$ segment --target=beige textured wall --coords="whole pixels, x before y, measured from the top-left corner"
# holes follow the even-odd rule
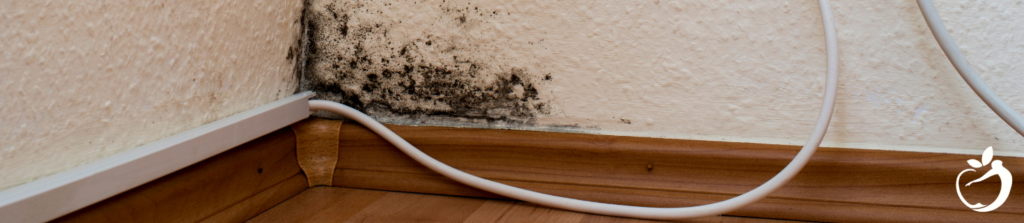
[[[295,42],[303,2],[298,0],[276,1],[221,0],[143,1],[116,0],[82,0],[78,1],[0,1],[0,137],[0,189],[4,189],[162,138],[266,103],[294,93],[293,63],[287,58],[289,49]]]
[[[312,37],[323,40],[321,57],[307,68],[313,72],[301,87],[321,91],[320,97],[361,105],[368,113],[390,123],[505,128],[801,145],[810,132],[821,101],[825,71],[824,43],[817,1],[781,1],[654,0],[610,2],[583,0],[473,0],[383,1],[319,0],[311,11],[320,28]],[[997,155],[1024,156],[1024,138],[1007,126],[976,97],[950,65],[931,36],[914,0],[882,1],[833,0],[841,50],[841,81],[835,115],[824,145],[851,148],[979,154],[988,146],[995,146]],[[951,1],[935,1],[951,32],[986,81],[1015,109],[1024,112],[1024,66],[1016,66],[1024,56],[1024,35],[1019,16],[1024,8],[1018,1]],[[470,86],[468,91],[447,91],[443,86]],[[507,81],[510,73],[525,77],[522,82]],[[536,89],[537,95],[524,97],[523,90]],[[486,107],[472,109],[466,104]]]
[[[377,117],[391,123],[467,126],[802,145],[811,128],[821,95],[824,69],[824,49],[816,1],[653,0],[618,2],[571,0],[498,0],[358,1],[314,1],[325,28],[318,38],[332,40],[330,57],[306,67],[325,71],[308,75],[325,97],[360,101]],[[301,1],[179,1],[157,2],[88,0],[55,2],[7,1],[0,8],[0,149],[0,190],[164,137],[285,96],[293,93],[292,63],[285,57],[295,39]],[[824,146],[976,154],[989,145],[997,147],[996,155],[1024,156],[1024,139],[1004,124],[966,87],[939,51],[913,1],[834,1],[842,57],[839,105]],[[1024,34],[1018,22],[1024,6],[1012,1],[954,1],[936,1],[952,34],[985,79],[1013,108],[1024,112],[1024,67],[1015,65],[1024,57]],[[456,91],[444,86],[477,86],[483,91]],[[331,87],[353,93],[332,95]]]

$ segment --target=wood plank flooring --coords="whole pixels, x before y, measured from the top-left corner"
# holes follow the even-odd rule
[[[528,203],[503,200],[437,195],[332,187],[315,187],[306,190],[288,200],[253,218],[248,222],[405,222],[558,222],[562,223],[591,222],[642,223],[659,221],[652,221],[587,214],[542,207]],[[780,220],[723,216],[693,219],[686,222],[716,222],[739,223],[788,222]]]

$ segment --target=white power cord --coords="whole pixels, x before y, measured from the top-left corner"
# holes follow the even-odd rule
[[[601,203],[549,195],[510,186],[475,176],[451,167],[427,155],[372,118],[348,106],[329,101],[317,100],[309,100],[310,110],[323,110],[338,113],[360,123],[378,134],[415,160],[429,168],[445,176],[470,186],[508,197],[545,206],[580,212],[604,215],[637,218],[667,220],[674,220],[710,216],[726,213],[756,202],[781,187],[796,175],[809,160],[822,141],[830,121],[837,91],[838,67],[838,55],[836,35],[829,0],[818,0],[826,39],[827,52],[827,73],[825,93],[821,109],[813,131],[807,142],[793,160],[775,176],[760,186],[746,193],[724,201],[705,205],[691,207],[665,208],[642,207]]]
[[[967,61],[957,45],[947,31],[940,17],[931,0],[917,0],[920,9],[933,35],[949,60],[961,76],[982,100],[1003,120],[1020,134],[1024,137],[1024,120],[1019,113],[1011,108],[999,97],[989,87],[980,77],[973,68]]]

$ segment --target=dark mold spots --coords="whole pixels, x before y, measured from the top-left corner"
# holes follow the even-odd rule
[[[304,30],[304,62],[295,70],[300,71],[300,90],[314,90],[317,98],[335,101],[348,105],[386,122],[407,124],[412,120],[430,119],[444,123],[461,122],[513,125],[533,125],[537,115],[548,113],[549,108],[539,95],[538,84],[551,80],[551,74],[541,75],[533,74],[524,68],[505,65],[493,58],[492,46],[477,44],[462,35],[436,35],[425,33],[421,36],[387,36],[400,21],[364,19],[382,11],[366,9],[359,3],[337,1],[326,5],[308,4],[303,16]],[[474,14],[470,14],[470,8],[445,8],[443,4],[440,9],[445,16],[435,22],[451,25],[433,25],[454,30],[472,29],[466,24],[482,21]]]
[[[296,47],[292,46],[293,47],[290,47],[287,53],[286,60],[292,60],[296,57],[294,56],[298,53],[295,51],[297,51]]]
[[[343,37],[344,37],[348,35],[348,27],[347,25],[348,15],[345,15],[340,18],[339,23],[342,23],[338,26],[339,34]]]

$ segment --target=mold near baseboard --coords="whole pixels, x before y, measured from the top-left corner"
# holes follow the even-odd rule
[[[474,39],[471,34],[487,23],[489,18],[508,15],[497,11],[447,2],[435,5],[419,2],[423,6],[417,10],[435,10],[431,13],[416,12],[433,16],[432,21],[412,20],[405,15],[391,11],[392,2],[328,0],[307,0],[302,21],[304,29],[301,40],[288,54],[288,58],[296,60],[296,74],[300,80],[299,91],[311,90],[317,93],[316,98],[334,101],[346,104],[386,123],[500,127],[535,126],[537,116],[550,113],[548,103],[540,97],[539,86],[552,79],[551,74],[536,74],[526,68],[514,66],[495,58],[497,44],[492,40]],[[429,23],[429,27],[424,28],[410,23]],[[317,116],[335,118],[329,114],[318,112]]]

